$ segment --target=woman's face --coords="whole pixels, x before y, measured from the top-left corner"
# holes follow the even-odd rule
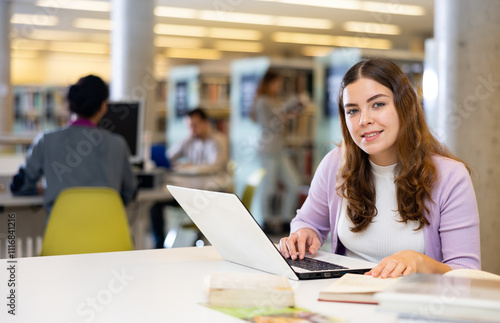
[[[276,78],[269,83],[269,94],[274,96],[279,94],[282,88],[282,79],[278,77],[279,78]]]
[[[391,165],[397,163],[397,151],[396,140],[399,132],[400,126],[398,115],[395,105],[392,91],[388,88],[373,80],[366,78],[361,78],[355,82],[348,85],[343,92],[344,110],[346,122],[351,137],[358,147],[368,154],[371,161],[378,165],[383,166]]]

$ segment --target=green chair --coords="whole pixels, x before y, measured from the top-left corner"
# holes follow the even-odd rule
[[[106,187],[75,187],[63,190],[57,198],[51,213],[44,236],[42,245],[41,256],[77,254],[134,250],[126,212],[121,197],[114,189]]]
[[[251,210],[251,207],[255,191],[256,191],[266,173],[265,169],[260,168],[256,170],[248,177],[245,188],[243,192],[243,194],[241,198],[242,202],[248,210]]]

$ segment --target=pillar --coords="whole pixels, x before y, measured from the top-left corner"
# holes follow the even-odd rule
[[[469,0],[435,0],[435,36],[438,56],[437,61],[439,86],[438,107],[444,141],[453,152],[469,164],[473,173],[473,180],[479,208],[482,256],[482,268],[500,275],[500,259],[497,254],[500,246],[500,201],[498,189],[500,185],[500,128],[497,124],[500,117],[500,1],[494,0],[473,1]]]
[[[11,31],[10,33],[11,5],[12,5],[11,1],[4,0],[0,0],[0,133],[10,133],[12,128],[13,118],[13,104],[11,78],[11,58],[10,39]]]
[[[144,130],[150,132],[154,131],[154,121],[156,108],[155,89],[157,84],[154,75],[154,0],[112,0],[112,7],[111,18],[113,27],[111,33],[111,73],[110,96],[111,100],[143,99],[145,103],[145,117]]]

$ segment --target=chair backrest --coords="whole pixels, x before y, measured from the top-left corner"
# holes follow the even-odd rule
[[[255,192],[266,173],[265,169],[260,168],[256,170],[251,174],[247,180],[245,188],[243,192],[242,199],[241,197],[242,202],[249,211],[250,211],[252,202],[254,195]]]
[[[43,239],[41,256],[104,252],[134,250],[127,217],[122,199],[114,189],[106,187],[76,187],[63,190],[57,198],[51,213]]]

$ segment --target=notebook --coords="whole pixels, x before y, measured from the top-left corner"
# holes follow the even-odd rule
[[[277,247],[267,236],[241,201],[235,194],[187,188],[168,185],[167,186],[172,195],[196,225],[224,259],[231,262],[273,274],[285,276],[293,280],[315,279],[340,277],[346,273],[364,274],[377,264],[326,252],[318,251],[314,256],[308,255],[307,260],[296,260],[286,259],[282,256]],[[326,264],[329,268],[321,268],[314,270],[304,269],[305,263],[311,261],[322,266]]]

